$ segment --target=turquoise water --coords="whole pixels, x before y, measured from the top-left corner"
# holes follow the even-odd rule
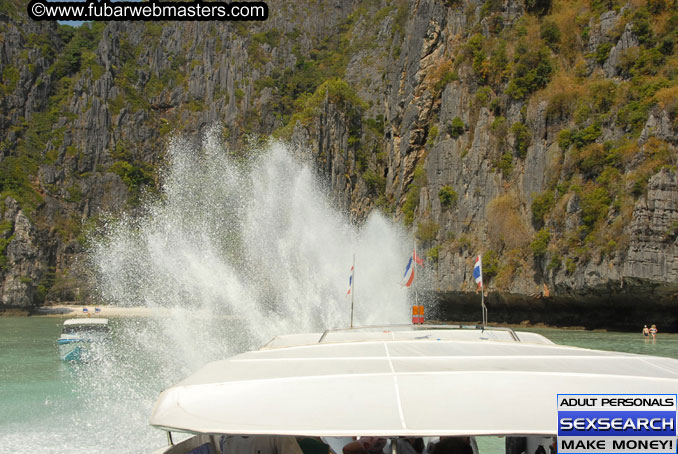
[[[61,321],[56,319],[0,318],[0,369],[1,373],[0,390],[3,410],[0,414],[0,427],[35,424],[40,422],[50,411],[58,400],[60,405],[71,406],[77,395],[73,390],[68,370],[55,353],[55,340],[61,329]]]
[[[63,320],[58,318],[18,317],[0,319],[0,454],[45,453],[134,453],[149,452],[164,444],[165,435],[147,426],[148,416],[156,395],[176,377],[172,373],[165,377],[160,376],[157,364],[151,359],[145,357],[141,359],[134,356],[134,345],[125,341],[126,331],[140,321],[128,320],[111,320],[114,337],[113,348],[100,352],[102,360],[89,364],[73,364],[60,361],[56,341],[62,329]]]
[[[56,342],[64,320],[57,318],[0,318],[0,453],[22,454],[31,452],[50,453],[147,453],[165,444],[163,432],[148,427],[148,420],[154,400],[162,389],[192,371],[187,369],[165,367],[168,361],[161,356],[171,356],[173,352],[162,348],[162,339],[158,340],[151,321],[132,319],[113,319],[114,345],[100,362],[80,365],[68,364],[59,360]],[[557,343],[584,347],[678,358],[678,334],[659,334],[656,343],[645,342],[640,333],[615,333],[545,329],[530,329],[544,335]],[[145,339],[153,337],[157,344],[152,355],[129,340],[132,332]],[[494,438],[478,440],[482,452],[500,452],[504,440]]]
[[[678,334],[658,333],[656,342],[646,341],[641,333],[642,325],[636,333],[627,333],[596,331],[549,329],[545,328],[524,329],[524,330],[541,334],[558,344],[587,348],[667,357],[678,359]]]

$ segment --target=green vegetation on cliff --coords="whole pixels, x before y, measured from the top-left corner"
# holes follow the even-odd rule
[[[110,193],[127,195],[130,208],[158,181],[157,169],[166,141],[175,130],[198,136],[214,122],[223,122],[221,133],[231,153],[247,154],[240,145],[257,135],[309,141],[316,161],[351,214],[361,219],[375,206],[403,221],[426,246],[431,260],[467,255],[485,242],[492,243],[485,257],[488,282],[506,290],[526,272],[575,275],[591,261],[614,257],[627,252],[634,207],[647,195],[648,180],[663,168],[675,169],[678,120],[678,12],[675,0],[632,2],[587,0],[465,1],[363,1],[339,6],[320,21],[309,16],[318,5],[282,2],[286,14],[265,23],[206,23],[197,28],[178,23],[88,24],[78,28],[62,26],[32,28],[16,26],[24,8],[14,0],[0,7],[11,22],[0,24],[3,33],[11,27],[21,36],[0,74],[3,137],[0,143],[0,198],[13,197],[45,236],[57,242],[59,251],[80,249],[81,220],[111,207]],[[57,269],[34,281],[41,299],[66,271]],[[0,257],[11,238],[12,226],[1,230]],[[676,237],[670,227],[665,241]]]
[[[441,67],[453,62],[453,73],[467,76],[444,81],[467,87],[474,98],[471,116],[476,119],[480,108],[488,111],[495,148],[491,153],[494,170],[504,178],[506,194],[521,190],[515,172],[524,172],[532,149],[544,154],[551,143],[545,189],[539,193],[523,194],[520,202],[510,202],[507,195],[500,195],[488,207],[489,235],[496,238],[493,253],[507,267],[529,265],[531,259],[518,251],[524,246],[512,232],[518,231],[531,238],[528,243],[536,261],[546,257],[545,271],[558,271],[564,262],[566,273],[571,274],[595,255],[611,257],[625,252],[628,246],[628,230],[634,206],[646,193],[647,181],[664,167],[675,168],[675,132],[678,128],[678,62],[674,49],[678,43],[678,3],[664,0],[635,3],[584,1],[566,2],[562,0],[525,2],[526,14],[507,22],[501,2],[487,0],[479,8],[483,23],[475,21],[468,8],[465,12],[469,25],[456,49],[449,51],[449,60],[437,63]],[[522,207],[529,209],[532,226],[523,226],[519,216],[492,214],[514,212]],[[447,133],[454,139],[463,133],[463,122],[456,116]],[[510,288],[512,280],[501,278],[513,272],[495,272],[498,287]],[[402,210],[406,221],[410,219],[412,201],[409,192]],[[650,116],[670,121],[648,130]],[[446,188],[439,191],[442,208],[447,206]],[[446,7],[461,10],[464,4],[450,1]],[[470,123],[471,141],[474,137],[476,125]],[[492,232],[492,216],[498,223]],[[435,86],[435,92],[440,93],[445,87]]]

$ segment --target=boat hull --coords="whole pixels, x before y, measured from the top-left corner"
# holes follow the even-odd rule
[[[82,339],[58,339],[58,346],[60,359],[64,361],[75,362],[83,361],[87,359],[91,356],[89,353],[90,341]]]

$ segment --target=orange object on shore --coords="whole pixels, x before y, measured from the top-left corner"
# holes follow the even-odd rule
[[[413,305],[412,308],[412,323],[415,324],[423,324],[424,322],[424,306],[422,305]]]

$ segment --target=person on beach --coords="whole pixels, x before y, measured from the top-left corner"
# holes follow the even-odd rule
[[[652,324],[650,330],[649,330],[652,337],[652,340],[655,341],[656,339],[657,329],[655,324]]]
[[[646,341],[650,339],[649,338],[650,332],[648,327],[646,326],[648,325],[644,325],[644,327],[642,331],[643,336]]]

